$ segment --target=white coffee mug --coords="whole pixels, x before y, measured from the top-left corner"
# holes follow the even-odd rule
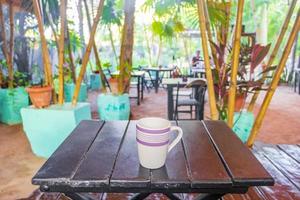
[[[181,128],[176,126],[171,126],[171,124],[168,120],[160,118],[152,117],[147,118],[143,118],[138,121],[136,127],[136,137],[138,149],[138,154],[140,163],[143,167],[151,169],[156,169],[161,167],[165,164],[167,153],[171,151],[174,146],[181,140],[183,133]],[[170,139],[170,132],[174,130],[178,131],[178,135],[171,144],[169,141]]]

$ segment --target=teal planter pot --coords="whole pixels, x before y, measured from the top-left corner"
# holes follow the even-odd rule
[[[101,89],[102,86],[101,83],[100,75],[98,74],[93,73],[93,74],[90,75],[90,89],[93,90],[97,90]]]
[[[10,125],[22,123],[22,120],[20,112],[21,108],[26,107],[29,105],[29,98],[27,93],[23,87],[18,87],[20,88],[10,89],[0,89],[0,122]]]
[[[248,139],[252,129],[254,122],[254,114],[251,112],[236,112],[234,115],[234,123],[233,130],[236,134],[241,140],[241,141],[245,143]]]
[[[21,113],[23,121],[23,127],[31,146],[33,153],[37,155],[42,157],[49,158],[51,155],[57,148],[66,138],[79,123],[79,122],[83,120],[87,120],[91,119],[91,111],[89,103],[78,103],[75,107],[70,104],[72,103],[66,103],[62,106],[58,105],[51,105],[50,107],[43,109],[37,109],[31,106],[21,109]]]
[[[71,102],[72,100],[75,88],[75,84],[73,83],[69,83],[64,85],[64,90],[65,102]],[[80,89],[80,91],[78,97],[78,102],[85,102],[87,98],[87,85],[83,83],[82,82]]]
[[[101,120],[111,121],[112,120],[128,120],[130,115],[130,106],[129,95],[127,94],[120,95],[104,94],[99,94],[97,100],[98,110]]]

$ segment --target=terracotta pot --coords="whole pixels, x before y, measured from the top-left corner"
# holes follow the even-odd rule
[[[117,94],[118,92],[118,79],[116,78],[111,78],[109,81],[110,86],[112,91],[112,93]]]
[[[51,102],[52,92],[52,87],[50,86],[41,87],[39,86],[35,86],[26,88],[26,89],[30,97],[31,101],[36,108],[42,108],[47,107],[49,106]]]
[[[235,112],[240,112],[243,107],[247,96],[246,93],[241,93],[243,94],[236,94],[235,107]]]

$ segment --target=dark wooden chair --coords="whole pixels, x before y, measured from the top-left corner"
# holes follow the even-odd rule
[[[205,99],[206,85],[205,81],[201,80],[195,80],[190,83],[189,83],[183,88],[193,88],[194,92],[192,98],[189,98],[179,99],[180,95],[180,89],[182,88],[178,83],[177,88],[175,103],[174,119],[176,120],[180,119],[178,117],[179,113],[189,113],[191,117],[189,118],[193,120],[192,116],[194,110],[195,112],[195,120],[203,120],[204,116],[204,105]],[[184,109],[185,110],[178,109],[181,107],[189,107],[189,109],[188,110]]]

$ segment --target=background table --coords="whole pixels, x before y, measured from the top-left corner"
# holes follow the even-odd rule
[[[41,190],[47,192],[62,192],[74,199],[79,199],[85,195],[80,193],[96,192],[139,193],[134,199],[141,199],[151,193],[163,193],[174,199],[179,199],[171,193],[207,193],[200,199],[216,199],[227,193],[245,193],[251,186],[274,185],[273,179],[266,171],[251,152],[222,121],[178,121],[178,125],[183,129],[183,137],[181,142],[168,154],[166,163],[164,167],[153,170],[146,169],[139,165],[136,138],[136,121],[112,121],[108,122],[98,121],[82,121],[72,133],[46,162],[33,178],[32,183],[40,186]]]
[[[132,98],[136,98],[137,100],[137,105],[140,105],[141,100],[143,100],[144,94],[144,80],[145,72],[143,71],[132,71],[131,73],[131,77],[137,78],[137,96],[135,97],[130,97]],[[117,76],[119,75],[119,71],[116,71],[111,73],[112,76]]]
[[[174,118],[174,103],[173,94],[174,88],[176,88],[179,83],[180,88],[185,86],[189,83],[195,80],[201,80],[206,81],[206,79],[196,78],[188,78],[186,82],[183,81],[182,78],[167,78],[169,79],[164,79],[162,82],[162,84],[167,86],[168,99],[167,102],[168,114],[168,118],[169,120],[173,120]],[[198,116],[201,116],[202,114],[203,113],[199,113]],[[203,107],[202,112],[204,109]],[[197,89],[197,88],[198,87],[194,88]]]
[[[159,85],[162,80],[160,79],[159,74],[162,72],[169,72],[170,74],[170,78],[171,76],[171,72],[176,68],[174,67],[166,67],[168,68],[164,67],[160,68],[158,67],[154,68],[156,67],[146,67],[148,68],[143,68],[143,70],[149,73],[150,78],[153,83],[155,90],[156,94],[158,91]],[[152,76],[151,77],[151,72],[154,72],[155,74],[155,78],[154,80]]]

